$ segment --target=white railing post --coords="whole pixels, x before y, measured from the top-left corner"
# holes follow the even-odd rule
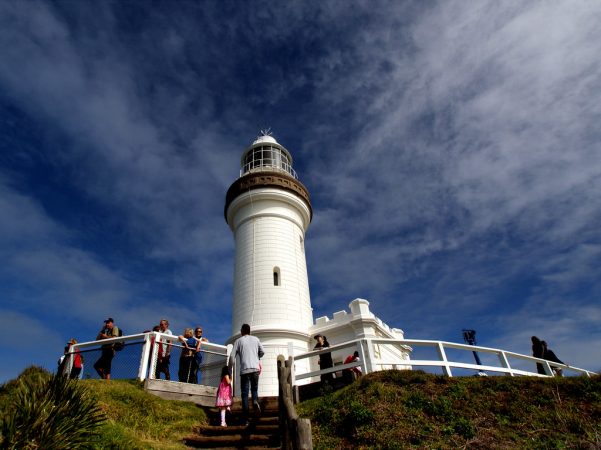
[[[150,342],[150,351],[149,366],[148,379],[152,380],[156,379],[156,366],[158,358],[158,351],[159,347],[158,342],[159,339],[158,332],[153,332],[149,334],[151,335]]]
[[[444,363],[442,366],[444,372],[447,376],[452,377],[452,374],[451,369],[448,363],[447,357],[442,343],[441,342],[437,342],[437,349],[440,360]]]
[[[358,350],[361,363],[361,366],[363,374],[365,374],[369,373],[368,370],[367,360],[366,355],[363,348],[362,341],[363,340],[358,340],[356,344]]]
[[[546,375],[553,377],[555,376],[554,372],[551,367],[548,361],[545,360],[543,364],[544,372],[545,370]]]
[[[501,366],[508,369],[508,372],[507,372],[510,376],[514,376],[513,370],[511,368],[508,360],[506,355],[504,351],[502,351],[498,353],[499,361],[500,359]]]
[[[232,368],[231,380],[232,392],[235,397],[236,379],[236,358],[233,354],[233,358],[230,362],[230,358],[232,357],[233,344],[228,344],[226,348],[226,360],[225,365],[227,365]]]
[[[70,377],[71,372],[73,367],[75,356],[75,350],[72,345],[70,348],[69,353],[64,357],[68,359],[64,367],[64,370],[63,375]]]
[[[362,356],[365,363],[365,374],[370,373],[374,371],[374,363],[373,365],[374,357],[373,344],[371,339],[363,338],[362,342],[365,346],[365,351]]]
[[[142,347],[141,357],[138,374],[138,380],[143,382],[146,378],[146,374],[148,369],[149,364],[149,357],[151,353],[151,343],[152,341],[150,333],[146,333],[144,339],[144,343]]]

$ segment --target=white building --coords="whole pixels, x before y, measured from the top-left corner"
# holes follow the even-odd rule
[[[228,188],[224,214],[235,238],[235,259],[232,328],[232,334],[227,343],[232,343],[240,334],[241,324],[248,323],[251,327],[251,333],[261,340],[266,352],[262,361],[263,371],[261,376],[259,395],[264,396],[278,394],[276,364],[277,356],[303,353],[313,348],[314,342],[312,338],[316,333],[326,334],[331,345],[361,337],[385,337],[403,339],[403,330],[391,329],[371,313],[367,301],[358,299],[350,303],[351,314],[342,311],[334,314],[333,319],[322,317],[314,323],[310,298],[304,245],[305,233],[312,219],[312,208],[307,188],[299,181],[293,168],[291,153],[270,136],[263,135],[258,138],[242,153],[240,177]],[[295,370],[302,372],[317,370],[315,363],[304,359]],[[394,356],[400,361],[408,358],[408,352],[398,352]],[[334,353],[334,363],[345,357]]]

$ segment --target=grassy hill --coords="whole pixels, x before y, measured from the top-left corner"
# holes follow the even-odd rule
[[[367,375],[346,388],[300,404],[298,410],[300,415],[312,419],[314,447],[320,449],[366,448],[405,449],[601,449],[601,377],[587,378],[560,378],[546,379],[527,377],[472,377],[450,378],[413,371],[386,371]]]
[[[587,378],[474,377],[448,378],[415,371],[387,371],[367,375],[346,388],[300,404],[298,410],[302,417],[311,417],[315,449],[375,448],[396,449],[601,449],[601,377]],[[33,411],[25,416],[46,417],[47,424],[34,423],[43,429],[62,411],[49,401],[28,402],[31,392],[23,395],[24,380],[33,383],[50,379],[50,375],[42,369],[31,367],[18,378],[0,387],[0,448],[162,449],[184,449],[181,438],[190,433],[193,427],[208,422],[203,409],[186,402],[167,401],[146,393],[137,381],[119,381],[85,380],[66,386],[84,390],[80,394],[91,403],[93,412],[101,418],[90,443],[67,448],[61,440],[56,447],[42,446],[10,446],[2,442],[2,435],[7,418],[18,404]],[[62,422],[58,432],[65,432]]]

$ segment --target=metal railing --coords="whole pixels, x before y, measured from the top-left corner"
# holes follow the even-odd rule
[[[365,338],[350,341],[332,346],[325,349],[316,350],[293,356],[293,360],[297,361],[309,358],[317,358],[323,353],[341,354],[343,349],[348,353],[359,352],[359,361],[346,364],[339,364],[327,369],[316,370],[304,373],[293,373],[293,379],[295,383],[300,380],[311,379],[329,373],[335,373],[356,367],[360,367],[363,374],[386,369],[439,368],[445,376],[452,377],[459,372],[477,373],[481,375],[499,375],[551,377],[561,375],[595,375],[595,372],[530,356],[493,348],[484,347],[441,341],[408,339],[402,340],[379,338]],[[432,359],[401,359],[388,356],[383,358],[382,354],[399,354],[403,351],[412,350],[416,347],[424,347],[433,350],[436,356]],[[480,365],[464,361],[470,359],[474,350],[485,357],[486,364]],[[456,359],[448,356],[449,350],[460,351],[463,355]],[[545,373],[540,375],[537,370],[537,365],[541,365]],[[488,362],[486,358],[487,354],[490,358]]]
[[[71,373],[74,357],[77,350],[83,358],[83,367],[81,378],[99,378],[94,366],[101,356],[103,347],[112,346],[119,344],[123,349],[119,351],[114,351],[111,374],[111,379],[137,379],[142,382],[146,379],[158,379],[162,373],[157,373],[157,363],[159,355],[159,344],[168,346],[171,354],[170,364],[171,382],[177,382],[180,378],[178,374],[180,354],[186,347],[179,341],[177,336],[165,334],[158,332],[149,332],[137,334],[81,343],[72,345],[63,368],[65,374]],[[201,364],[193,369],[200,371],[200,384],[217,387],[220,381],[221,368],[227,363],[231,346],[224,346],[207,342],[203,342],[200,350],[203,356]],[[192,381],[192,376],[186,378]]]
[[[240,169],[240,177],[247,173],[252,172],[268,171],[272,172],[275,171],[279,171],[284,172],[292,176],[293,178],[298,179],[298,175],[291,165],[284,161],[278,161],[271,158],[260,158],[247,163]]]

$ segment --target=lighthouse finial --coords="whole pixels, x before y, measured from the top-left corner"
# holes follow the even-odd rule
[[[268,127],[268,128],[260,130],[260,135],[257,137],[268,136],[272,136],[273,134],[271,127]]]

